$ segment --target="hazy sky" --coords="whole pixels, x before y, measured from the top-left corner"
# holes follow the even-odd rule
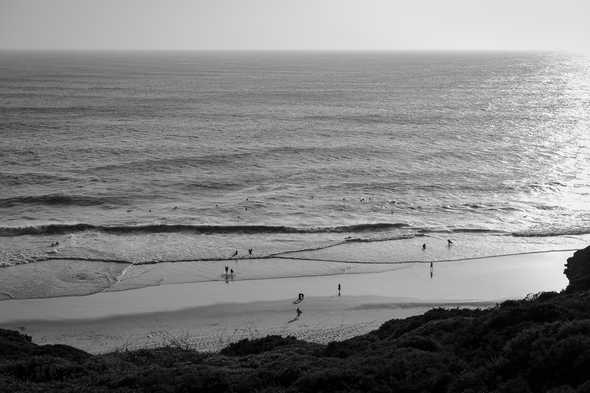
[[[371,0],[95,0],[0,0],[0,48],[21,49],[308,49],[362,50],[417,49],[511,49],[539,49],[590,52],[590,1],[585,0]]]

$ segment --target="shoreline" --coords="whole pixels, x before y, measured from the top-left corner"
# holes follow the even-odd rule
[[[168,261],[164,260],[147,262],[133,263],[120,260],[98,259],[94,258],[50,257],[30,263],[4,267],[4,269],[32,269],[39,264],[48,263],[61,263],[82,264],[91,263],[88,268],[107,266],[111,263],[116,264],[108,270],[117,272],[101,286],[100,283],[93,283],[95,288],[82,293],[73,293],[67,291],[48,295],[13,296],[9,291],[0,291],[0,304],[5,301],[60,298],[65,297],[84,297],[109,292],[119,292],[165,285],[186,284],[197,284],[211,282],[223,282],[227,280],[221,275],[214,277],[200,277],[195,280],[178,280],[170,283],[152,282],[146,282],[128,287],[117,287],[130,269],[140,269],[151,266],[165,269],[166,264],[180,265],[185,264],[195,264],[200,262],[218,264],[220,268],[225,264],[244,262],[267,261],[308,263],[312,262],[347,265],[344,272],[339,269],[335,271],[325,272],[301,271],[296,273],[276,274],[266,277],[256,277],[240,276],[237,281],[249,281],[297,278],[322,277],[377,273],[399,270],[399,266],[404,266],[402,269],[412,265],[464,262],[498,259],[512,257],[574,252],[577,248],[568,248],[566,249],[553,249],[537,251],[526,251],[491,255],[444,259],[396,261],[387,262],[371,261],[358,261],[301,257],[295,256],[291,257],[282,255],[296,254],[302,251],[291,251],[258,257],[238,258],[182,260]],[[30,279],[25,273],[18,278]],[[354,271],[348,268],[356,266],[360,270]],[[97,275],[104,275],[103,271],[99,271]],[[125,265],[121,269],[117,265]],[[391,266],[390,270],[385,266]],[[301,250],[305,252],[309,250]]]
[[[366,333],[387,320],[421,314],[434,307],[487,307],[507,299],[519,299],[531,293],[562,290],[568,283],[563,273],[564,262],[571,252],[552,252],[478,259],[476,264],[466,261],[435,263],[431,278],[428,264],[420,263],[409,264],[401,269],[382,272],[271,279],[174,283],[128,290],[99,292],[93,295],[29,299],[16,299],[0,302],[0,327],[15,329],[32,336],[36,343],[68,344],[97,354],[123,348],[137,348],[164,345],[180,338],[203,351],[212,351],[243,338],[254,338],[273,334],[292,335],[308,341],[323,342],[343,339]],[[186,265],[174,271],[165,266],[165,270],[145,271],[146,275],[157,277],[183,275]],[[303,312],[302,319],[287,323],[296,315],[294,301],[300,292],[305,294],[305,301],[299,305]],[[337,296],[337,284],[342,284],[342,297]]]
[[[309,297],[299,306],[304,310],[302,316],[297,319],[291,300],[263,301],[244,303],[224,303],[178,310],[113,316],[94,319],[15,321],[0,326],[32,336],[36,344],[66,344],[94,354],[130,349],[149,348],[170,345],[183,345],[202,352],[217,351],[229,344],[246,338],[253,339],[270,335],[293,336],[306,341],[321,343],[339,341],[367,333],[392,318],[402,318],[422,314],[432,308],[439,307],[486,308],[497,304],[493,302],[454,302],[428,303],[412,302],[407,300],[368,296],[333,297]]]

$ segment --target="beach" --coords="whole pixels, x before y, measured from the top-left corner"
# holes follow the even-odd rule
[[[2,52],[0,64],[2,110],[0,148],[0,325],[26,332],[37,342],[70,344],[95,352],[166,344],[183,337],[199,350],[212,351],[240,338],[280,333],[322,342],[349,337],[373,329],[386,320],[422,313],[431,307],[489,307],[504,299],[516,299],[541,291],[558,291],[564,288],[563,263],[572,252],[590,244],[589,216],[590,172],[585,171],[590,145],[588,130],[588,58],[570,54],[544,53],[414,52],[76,52],[52,53]],[[301,305],[292,304],[300,292],[306,296]],[[298,305],[303,315],[292,323]]]
[[[387,320],[421,314],[434,307],[451,307],[486,308],[506,299],[516,299],[542,291],[559,291],[568,284],[563,272],[563,264],[571,252],[546,252],[433,263],[433,276],[430,277],[430,263],[409,263],[396,265],[396,269],[384,272],[279,278],[168,284],[129,290],[107,291],[84,296],[67,296],[47,298],[7,300],[0,302],[0,327],[18,330],[31,336],[36,343],[66,344],[94,353],[168,345],[189,347],[202,351],[213,351],[244,338],[257,338],[271,334],[290,335],[310,341],[323,343],[345,339],[374,330]],[[183,269],[172,264],[157,264],[150,267],[159,270],[158,276],[174,278],[174,274],[184,274]],[[296,306],[293,302],[300,292],[305,294],[305,300]],[[299,306],[303,313],[297,320],[295,308]],[[337,296],[337,285],[342,285],[342,296]]]

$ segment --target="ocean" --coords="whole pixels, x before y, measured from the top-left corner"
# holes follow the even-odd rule
[[[271,258],[289,251],[289,255],[360,264],[443,260],[584,247],[590,239],[590,58],[559,53],[376,52],[0,52],[0,266],[0,282],[6,284],[7,270],[52,259],[140,263],[227,260],[237,251],[239,257]],[[266,274],[281,276],[290,274],[279,268]]]

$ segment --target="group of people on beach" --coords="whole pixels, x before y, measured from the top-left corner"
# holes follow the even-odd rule
[[[288,322],[293,322],[299,319],[303,312],[300,307],[299,305],[303,302],[305,297],[303,292],[299,292],[297,299],[292,303],[297,305],[296,310],[296,317],[292,320]],[[342,287],[341,283],[338,283],[337,288],[337,296],[341,296],[341,293]]]
[[[234,272],[233,268],[230,269],[228,265],[225,265],[225,272],[224,276],[225,278],[225,282],[228,283],[230,279],[231,280],[233,281],[234,277]]]
[[[237,249],[236,249],[234,253],[231,255],[230,259],[238,256],[239,253]],[[248,251],[248,256],[251,257],[253,256],[253,248],[249,248]]]
[[[448,239],[447,240],[447,247],[450,248],[454,245],[454,242],[452,240]],[[430,278],[433,278],[433,263],[431,260],[430,265]],[[426,247],[426,243],[423,243],[422,248],[423,251],[425,251],[427,246]]]
[[[303,312],[300,307],[300,305],[304,300],[305,297],[303,293],[299,292],[297,299],[292,303],[297,305],[296,310],[296,316],[291,322],[299,319]],[[234,279],[234,270],[227,265],[225,267],[225,281],[228,282]],[[342,287],[340,282],[337,286],[337,296],[341,296]],[[432,260],[430,263],[430,277],[433,278],[433,270],[434,266]],[[453,246],[454,242],[447,238],[447,245],[449,248]],[[237,248],[230,258],[237,257],[239,253]],[[422,243],[422,250],[426,251],[427,247],[427,243]],[[251,247],[248,251],[248,255],[251,257],[253,254],[253,250]]]

